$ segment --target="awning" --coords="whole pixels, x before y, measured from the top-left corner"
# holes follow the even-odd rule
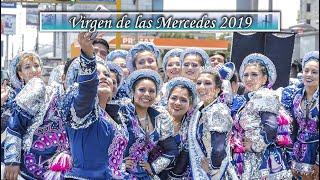
[[[181,48],[196,47],[201,48],[205,50],[227,50],[228,48],[229,41],[225,40],[217,40],[197,39],[188,39],[168,38],[149,38],[151,37],[143,39],[146,41],[152,42],[160,49],[166,49]],[[121,49],[129,49],[135,44],[133,43],[126,43],[129,42],[135,42],[133,41],[128,41],[128,37],[121,37]],[[115,39],[112,39],[109,43],[110,48],[115,48]]]

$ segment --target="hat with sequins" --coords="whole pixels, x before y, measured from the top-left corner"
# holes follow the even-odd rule
[[[139,52],[149,51],[149,52],[153,53],[157,61],[158,66],[159,65],[160,55],[160,51],[153,43],[147,42],[141,42],[139,43],[138,43],[130,49],[126,58],[126,63],[127,67],[131,73],[132,72],[137,69],[136,68],[134,62],[136,57]]]
[[[130,74],[127,79],[128,86],[130,93],[131,97],[132,95],[133,89],[134,84],[139,80],[144,79],[150,79],[156,84],[156,88],[157,94],[159,93],[162,86],[162,81],[161,77],[158,72],[154,71],[155,70],[145,69],[140,69],[142,70],[137,70]]]
[[[77,82],[78,74],[79,76],[80,64],[80,57],[76,57],[70,65],[67,71],[66,76],[66,88],[68,88],[72,86],[73,84]],[[96,63],[98,63],[104,66],[109,70],[109,69],[105,64],[104,60],[98,56],[95,56],[96,60]]]
[[[302,65],[303,69],[306,64],[308,62],[312,60],[318,61],[319,63],[319,51],[313,51],[306,53],[302,60]]]
[[[14,88],[20,89],[24,86],[24,82],[18,77],[17,68],[18,65],[21,60],[22,59],[27,56],[30,55],[31,55],[39,59],[40,65],[41,67],[42,65],[42,61],[41,59],[36,53],[32,52],[21,52],[13,58],[10,63],[8,67],[8,71],[10,79],[10,81]]]
[[[181,54],[183,51],[184,50],[177,48],[173,49],[172,49],[166,53],[163,59],[163,70],[166,71],[167,67],[166,68],[168,61],[168,59],[172,57],[179,57],[179,59]],[[180,65],[181,63],[182,65],[181,61],[182,62],[180,58]]]
[[[203,66],[207,66],[210,65],[209,58],[208,54],[202,49],[201,48],[191,47],[192,48],[187,48],[181,53],[180,58],[183,63],[185,58],[188,55],[199,55],[201,57],[202,63]]]
[[[118,85],[117,88],[118,89],[122,86],[123,82],[124,75],[122,70],[118,65],[114,63],[109,61],[105,61],[105,65],[110,69],[110,71],[115,73],[116,74],[117,82]]]
[[[124,59],[126,59],[127,55],[128,55],[128,51],[124,50],[113,50],[115,51],[111,51],[107,56],[106,60],[108,61],[112,61],[117,58],[120,57]]]
[[[167,82],[166,87],[166,96],[165,94],[166,99],[168,99],[172,90],[177,86],[181,86],[187,88],[189,92],[191,92],[192,99],[193,105],[195,105],[197,96],[196,86],[194,82],[193,82],[187,78],[183,77],[176,77]]]
[[[277,75],[276,68],[272,61],[266,56],[262,54],[258,53],[254,53],[245,57],[240,67],[239,74],[242,82],[243,82],[243,78],[245,67],[249,64],[256,62],[258,62],[265,66],[268,72],[268,86],[271,87],[276,81]]]

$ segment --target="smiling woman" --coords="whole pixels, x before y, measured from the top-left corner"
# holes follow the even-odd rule
[[[319,111],[319,51],[314,51],[306,54],[302,60],[303,70],[303,86],[301,87],[290,86],[285,88],[282,95],[282,103],[286,108],[288,112],[290,112],[294,119],[293,124],[293,135],[294,139],[292,168],[294,176],[298,178],[301,177],[304,179],[318,179],[319,175]]]
[[[287,132],[286,128],[280,129],[284,122],[290,122],[287,118],[283,118],[283,115],[278,97],[274,91],[270,89],[275,82],[277,76],[275,66],[269,58],[259,53],[253,53],[244,58],[240,68],[240,76],[246,87],[247,92],[243,96],[235,98],[232,105],[232,109],[234,120],[231,139],[231,147],[232,157],[235,163],[235,169],[238,177],[246,179],[291,179],[292,175],[287,161],[283,155],[284,153],[283,149],[276,143],[279,143],[278,139],[283,137]],[[287,139],[286,145],[290,144],[290,139]]]
[[[136,116],[127,123],[129,134],[129,141],[125,156],[126,156],[125,160],[126,168],[130,175],[130,178],[147,179],[152,179],[152,177],[157,176],[171,164],[178,152],[173,136],[173,126],[172,119],[168,112],[163,108],[154,106],[153,104],[162,84],[160,76],[156,71],[146,69],[141,70],[137,70],[130,74],[127,80],[135,110]],[[161,147],[163,153],[159,155],[154,149],[157,145]]]

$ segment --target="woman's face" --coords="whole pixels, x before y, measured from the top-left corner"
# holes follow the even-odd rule
[[[220,91],[220,89],[216,87],[216,85],[213,79],[214,78],[213,75],[207,73],[203,73],[202,75],[201,73],[196,82],[197,93],[198,92],[201,101],[202,101],[206,104],[210,104],[217,96]]]
[[[172,116],[175,118],[182,118],[187,112],[190,108],[191,107],[190,96],[188,90],[185,88],[179,87],[175,87],[172,91],[169,97],[168,102],[168,110],[171,116]]]
[[[151,106],[155,101],[157,95],[155,83],[151,80],[147,79],[143,79],[138,82],[134,88],[133,96],[134,98],[134,104],[142,108],[147,108]]]
[[[245,86],[246,92],[256,91],[257,90],[261,87],[266,84],[267,80],[267,75],[263,75],[262,70],[261,72],[261,67],[260,67],[257,65],[250,65],[250,64],[246,66],[243,75],[243,82]]]
[[[119,68],[120,66],[122,70],[125,77],[127,77],[129,75],[129,71],[127,67],[126,66],[126,60],[124,58],[118,57],[114,59],[113,62],[119,66]]]
[[[318,87],[319,85],[319,62],[313,60],[306,63],[304,68],[303,71],[303,81],[305,86],[308,87]]]
[[[178,57],[169,57],[168,60],[166,67],[166,75],[168,78],[168,80],[170,80],[175,77],[178,77],[180,75],[181,71],[181,67],[180,58]]]
[[[29,82],[29,80],[30,80],[35,77],[40,78],[42,73],[42,70],[40,65],[40,61],[36,58],[34,56],[28,55],[24,57],[23,56],[21,62],[19,63],[20,65],[20,71],[18,71],[18,74],[21,79],[22,80],[23,80],[25,84]]]
[[[111,100],[113,93],[114,85],[113,87],[113,82],[111,78],[111,74],[109,69],[107,69],[104,65],[98,64],[97,65],[97,70],[99,82],[98,87],[98,93],[104,96],[98,96],[101,97],[105,97]]]
[[[143,69],[150,69],[158,72],[158,67],[156,59],[153,53],[149,51],[142,51],[144,52],[139,52],[136,57],[135,60],[136,69],[138,70]]]
[[[112,79],[113,89],[112,90],[113,94],[116,94],[117,92],[118,83],[117,82],[117,74],[115,72],[111,71],[110,72],[110,78]]]
[[[201,57],[200,57],[196,55],[190,54],[191,55],[187,55],[184,59],[184,61],[182,65],[182,75],[187,78],[195,82],[200,72],[201,64]]]

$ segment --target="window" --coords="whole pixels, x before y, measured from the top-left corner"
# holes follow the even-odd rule
[[[306,11],[309,12],[311,12],[311,4],[309,3],[307,3],[307,7]]]
[[[311,24],[311,20],[310,19],[306,19],[306,23],[309,24]]]

